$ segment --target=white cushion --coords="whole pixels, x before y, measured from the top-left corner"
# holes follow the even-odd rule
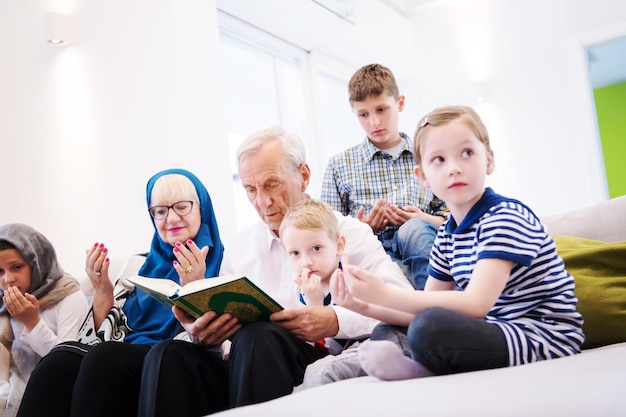
[[[260,416],[287,417],[316,417],[322,415],[345,416],[404,416],[409,415],[435,417],[461,416],[465,417],[516,416],[522,417],[537,416],[623,416],[626,409],[626,397],[623,392],[626,381],[626,342],[614,345],[588,350],[578,355],[513,367],[410,380],[387,382],[371,377],[355,378],[300,391],[271,401],[229,410],[210,415],[214,417]]]

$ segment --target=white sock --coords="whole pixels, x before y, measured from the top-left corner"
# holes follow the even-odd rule
[[[360,363],[363,369],[370,375],[378,378],[382,380],[400,380],[431,376],[434,374],[418,362],[404,355],[401,349],[391,341],[369,341],[360,345],[358,349]]]

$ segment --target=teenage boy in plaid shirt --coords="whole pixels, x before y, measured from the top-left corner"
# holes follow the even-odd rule
[[[321,200],[325,201],[334,209],[345,215],[351,215],[370,225],[387,252],[401,267],[416,289],[423,289],[427,278],[427,269],[430,251],[435,238],[437,229],[445,219],[447,209],[444,202],[437,198],[431,191],[420,184],[413,173],[414,162],[411,139],[398,129],[398,116],[404,107],[404,96],[400,94],[393,73],[387,68],[378,64],[370,64],[359,69],[351,78],[349,84],[349,100],[353,111],[367,136],[363,142],[332,157],[326,169],[322,186]]]

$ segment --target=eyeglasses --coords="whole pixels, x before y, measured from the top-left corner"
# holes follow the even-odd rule
[[[148,210],[151,216],[156,220],[162,220],[167,218],[169,214],[169,210],[172,209],[176,214],[180,216],[184,216],[190,213],[192,209],[194,201],[180,201],[168,206],[166,205],[159,205],[151,207]]]

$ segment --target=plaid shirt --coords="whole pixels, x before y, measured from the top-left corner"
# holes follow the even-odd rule
[[[447,216],[447,209],[444,202],[435,196],[431,189],[421,186],[413,172],[415,164],[412,152],[412,142],[406,134],[399,133],[404,140],[404,148],[398,157],[394,158],[390,155],[376,148],[367,138],[363,143],[347,149],[331,158],[326,169],[322,185],[321,200],[325,201],[334,209],[345,215],[355,216],[360,207],[364,205],[366,215],[371,210],[375,202],[379,199],[384,199],[400,207],[408,205],[416,206],[426,213],[433,215]],[[380,232],[398,227],[391,225]]]

